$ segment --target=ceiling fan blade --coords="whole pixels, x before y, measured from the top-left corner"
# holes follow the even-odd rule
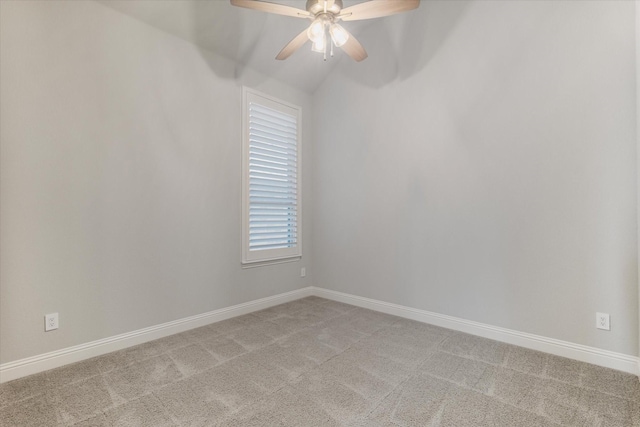
[[[420,0],[371,0],[343,9],[338,16],[344,21],[349,21],[369,19],[382,17],[411,10],[416,8],[420,5]]]
[[[288,6],[270,2],[257,0],[231,0],[231,5],[257,10],[265,12],[288,16],[306,18],[310,18],[311,14],[308,11]]]
[[[277,60],[284,60],[288,58],[292,54],[306,43],[308,39],[307,29],[305,29],[283,48],[280,52],[276,57]]]
[[[359,62],[367,58],[368,56],[367,52],[354,36],[352,34],[345,30],[349,36],[347,40],[341,47],[351,58],[358,62]]]

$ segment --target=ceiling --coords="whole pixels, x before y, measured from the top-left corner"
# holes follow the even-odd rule
[[[353,61],[338,49],[333,57],[323,61],[322,55],[311,52],[309,43],[285,61],[275,60],[275,55],[292,39],[309,25],[309,20],[270,14],[231,6],[228,0],[96,0],[102,4],[193,43],[202,48],[211,51],[310,93],[314,92],[327,76],[340,62]],[[370,26],[385,25],[384,21],[397,17],[345,23],[345,27],[356,36],[371,53],[364,32]],[[278,0],[278,3],[305,9],[305,0]],[[344,8],[363,1],[344,0]],[[366,68],[368,59],[357,65]]]

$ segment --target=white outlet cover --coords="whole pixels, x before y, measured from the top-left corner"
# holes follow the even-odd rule
[[[45,315],[45,332],[58,329],[59,325],[58,313],[53,313]]]
[[[301,277],[306,277],[306,269],[307,268],[303,267],[301,269]]]
[[[610,315],[606,313],[596,313],[596,328],[599,329],[606,330],[610,330]]]

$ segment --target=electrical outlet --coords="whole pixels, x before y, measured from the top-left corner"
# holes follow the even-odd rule
[[[47,332],[53,330],[58,329],[59,325],[58,313],[51,313],[53,314],[49,314],[45,315],[45,332]]]
[[[596,327],[599,329],[606,330],[610,330],[610,315],[606,313],[596,313]]]
[[[306,277],[306,269],[307,268],[303,267],[301,269],[300,277]]]

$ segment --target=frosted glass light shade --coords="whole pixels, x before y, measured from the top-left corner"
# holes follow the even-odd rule
[[[324,38],[325,34],[325,22],[320,18],[316,18],[313,22],[309,27],[307,31],[307,35],[309,39],[315,43],[320,39]]]
[[[349,33],[342,27],[338,24],[333,23],[330,27],[330,34],[333,41],[336,46],[339,47],[343,46],[347,42],[349,38]]]
[[[326,42],[326,38],[324,35],[320,37],[313,41],[312,47],[312,51],[316,52],[323,53],[325,52]]]

